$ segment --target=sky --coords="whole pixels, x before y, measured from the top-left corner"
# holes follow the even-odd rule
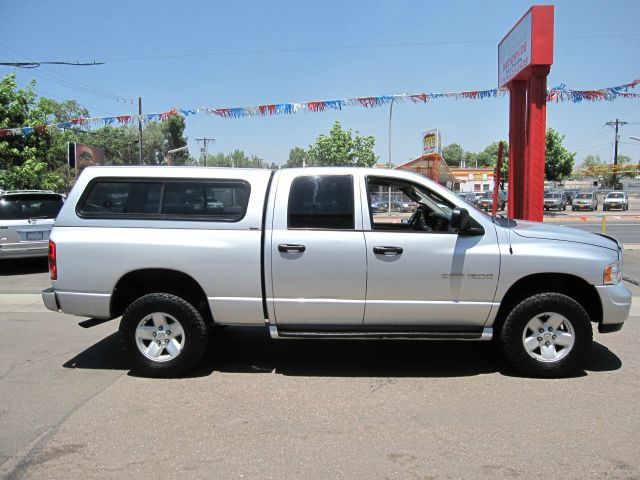
[[[0,61],[99,61],[103,66],[46,66],[27,70],[0,66],[0,75],[16,71],[19,86],[37,80],[36,93],[59,100],[75,99],[95,116],[129,115],[137,113],[137,98],[142,97],[143,113],[159,113],[175,108],[223,108],[410,93],[479,90],[497,87],[497,44],[533,3],[519,0],[471,1],[292,0],[250,1],[122,1],[97,2],[76,0],[5,2],[0,19]],[[389,106],[372,109],[354,107],[341,110],[255,118],[224,119],[202,113],[187,118],[186,134],[191,155],[200,156],[195,138],[214,138],[209,154],[239,149],[270,162],[285,163],[292,147],[307,148],[337,120],[344,128],[375,136],[375,150],[381,164],[390,160],[397,165],[421,155],[421,133],[439,127],[444,145],[456,142],[469,151],[479,152],[492,142],[508,138],[508,96],[495,99],[473,100],[442,99],[423,104],[394,104],[391,126],[391,146],[389,150]],[[575,91],[622,85],[640,77],[640,1],[563,0],[549,3],[555,5],[555,57],[548,80],[549,87],[563,83]],[[564,145],[576,154],[576,164],[590,153],[612,163],[614,131],[605,124],[617,118],[628,123],[620,129],[619,153],[640,162],[640,142],[628,137],[640,137],[640,100],[620,99],[613,102],[554,103],[547,106],[547,125],[565,135]]]

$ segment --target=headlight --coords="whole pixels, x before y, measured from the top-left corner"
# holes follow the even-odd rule
[[[609,265],[604,269],[603,276],[603,283],[606,285],[611,285],[616,284],[620,282],[621,278],[622,271],[618,262]]]

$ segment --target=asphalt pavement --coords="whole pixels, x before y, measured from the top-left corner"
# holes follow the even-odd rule
[[[77,326],[78,318],[46,311],[37,293],[49,285],[45,262],[0,264],[0,328],[4,346],[0,351],[0,477],[10,479],[37,478],[119,478],[137,476],[160,478],[338,478],[440,479],[451,478],[640,478],[640,416],[636,410],[640,385],[640,288],[628,283],[635,297],[631,318],[620,333],[594,335],[595,343],[584,371],[571,378],[552,380],[522,378],[510,370],[492,343],[434,342],[272,341],[262,327],[218,330],[204,363],[188,378],[160,380],[136,377],[129,372],[116,338],[117,321],[85,330]],[[640,250],[626,250],[624,274],[640,277]]]

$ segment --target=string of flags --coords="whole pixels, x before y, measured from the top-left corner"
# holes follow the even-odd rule
[[[204,113],[224,118],[240,118],[261,116],[288,115],[304,112],[320,112],[330,110],[340,110],[351,107],[377,108],[392,103],[425,103],[439,99],[483,99],[500,97],[506,95],[508,91],[505,87],[485,90],[441,93],[402,94],[352,98],[294,103],[269,104],[249,107],[223,108],[172,109],[165,112],[140,115],[129,115],[102,117],[80,117],[64,122],[23,127],[0,129],[0,138],[11,136],[26,136],[36,133],[41,133],[49,129],[64,129],[80,126],[96,126],[127,125],[133,122],[152,122],[163,121],[173,115],[189,116]],[[640,78],[623,85],[595,90],[569,90],[564,83],[547,90],[547,101],[556,103],[569,101],[576,104],[585,101],[612,101],[618,98],[640,98],[640,94],[628,91],[640,84]]]

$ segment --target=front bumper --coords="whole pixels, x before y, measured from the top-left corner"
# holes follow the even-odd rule
[[[628,318],[631,306],[632,293],[621,283],[614,285],[595,286],[600,298],[603,312],[603,316],[599,326],[600,333],[606,333],[609,331],[616,331],[620,329],[622,325]]]
[[[624,210],[625,204],[623,203],[604,203],[603,206],[606,207],[611,210],[616,209]]]

